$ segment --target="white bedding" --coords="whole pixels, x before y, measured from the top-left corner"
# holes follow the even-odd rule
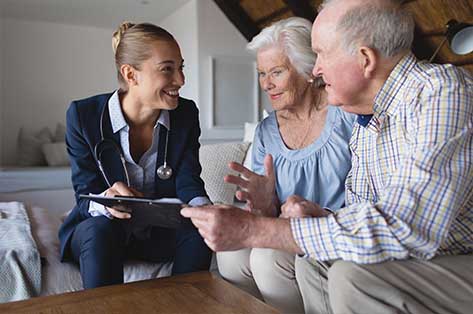
[[[10,193],[31,191],[46,190],[72,189],[71,176],[71,172],[70,167],[23,167],[25,168],[17,167],[0,167],[0,193]]]

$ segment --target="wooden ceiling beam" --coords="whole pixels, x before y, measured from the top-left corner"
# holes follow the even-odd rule
[[[292,11],[296,17],[297,16],[302,17],[307,19],[312,22],[315,20],[316,15],[317,15],[315,10],[311,5],[308,0],[284,0],[284,1]]]
[[[241,6],[239,0],[213,0],[232,23],[249,42],[252,38],[260,32],[259,28]]]
[[[284,7],[280,9],[275,11],[274,12],[255,21],[255,23],[259,26],[264,24],[275,19],[276,18],[290,11],[290,8],[286,7]]]

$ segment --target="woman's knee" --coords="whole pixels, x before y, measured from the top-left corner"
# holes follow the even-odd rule
[[[92,247],[97,246],[102,249],[106,250],[115,247],[122,246],[125,240],[124,233],[119,226],[118,223],[103,216],[90,218],[80,223],[76,228],[73,235],[73,241],[78,241],[78,243],[81,248],[86,247]]]
[[[192,252],[197,252],[195,251],[204,252],[210,259],[211,251],[206,244],[203,238],[198,231],[199,230],[192,228],[194,229],[182,230],[178,230],[176,233],[176,242],[175,247],[176,245],[177,250],[182,250]]]
[[[294,262],[295,256],[292,254],[283,251],[271,249],[253,249],[250,258],[250,264],[253,274],[256,279],[260,278],[262,279],[275,276],[275,274],[279,276],[283,276],[289,278],[294,278],[295,274],[294,267]]]
[[[250,261],[249,263],[251,249],[242,249],[244,250],[221,252],[216,253],[218,269],[222,277],[231,282],[240,282],[246,280],[252,279],[252,272],[250,268]]]
[[[183,231],[181,230],[176,233],[176,250],[174,256],[174,261],[172,273],[177,274],[192,272],[196,271],[209,270],[212,253],[201,236],[196,229]]]

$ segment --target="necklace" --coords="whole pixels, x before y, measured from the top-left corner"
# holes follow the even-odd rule
[[[281,116],[282,121],[279,123],[280,133],[281,138],[287,147],[292,150],[298,150],[304,147],[307,140],[313,129],[314,121],[313,117],[308,118],[305,123],[308,123],[307,126],[303,127],[302,133],[299,126],[303,125],[303,122],[294,121],[290,122],[283,116]],[[285,119],[284,126],[282,126],[282,123]]]
[[[312,130],[313,126],[315,123],[309,118],[308,124],[309,123],[308,127],[306,129],[305,134],[301,141],[300,142],[295,148],[296,149],[302,149],[304,146],[305,148],[304,144],[309,135]]]
[[[308,119],[306,120],[308,124],[305,128],[304,134],[301,134],[302,139],[299,141],[297,141],[298,135],[292,136],[288,136],[288,140],[293,137],[293,140],[286,142],[286,145],[292,149],[297,150],[304,148],[306,145],[305,144],[310,134],[311,134],[315,124],[320,120],[318,117],[320,109],[319,105],[322,99],[322,95],[319,93],[317,93],[314,98],[315,101],[311,107],[313,107],[309,111],[308,115]],[[286,120],[293,120],[287,116],[283,114],[281,118]],[[294,134],[290,127],[287,132]],[[289,142],[295,143],[293,145],[289,145]],[[315,109],[315,112],[311,111]]]

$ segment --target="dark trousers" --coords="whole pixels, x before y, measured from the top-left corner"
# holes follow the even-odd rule
[[[166,262],[173,261],[172,274],[179,274],[210,269],[211,252],[194,226],[187,226],[180,229],[171,229],[156,227],[152,227],[149,238],[140,240],[128,235],[123,221],[116,219],[111,220],[103,216],[86,219],[77,226],[71,238],[70,247],[73,259],[79,264],[83,283],[85,289],[107,285],[123,283],[123,268],[125,259],[138,259],[153,262]]]

